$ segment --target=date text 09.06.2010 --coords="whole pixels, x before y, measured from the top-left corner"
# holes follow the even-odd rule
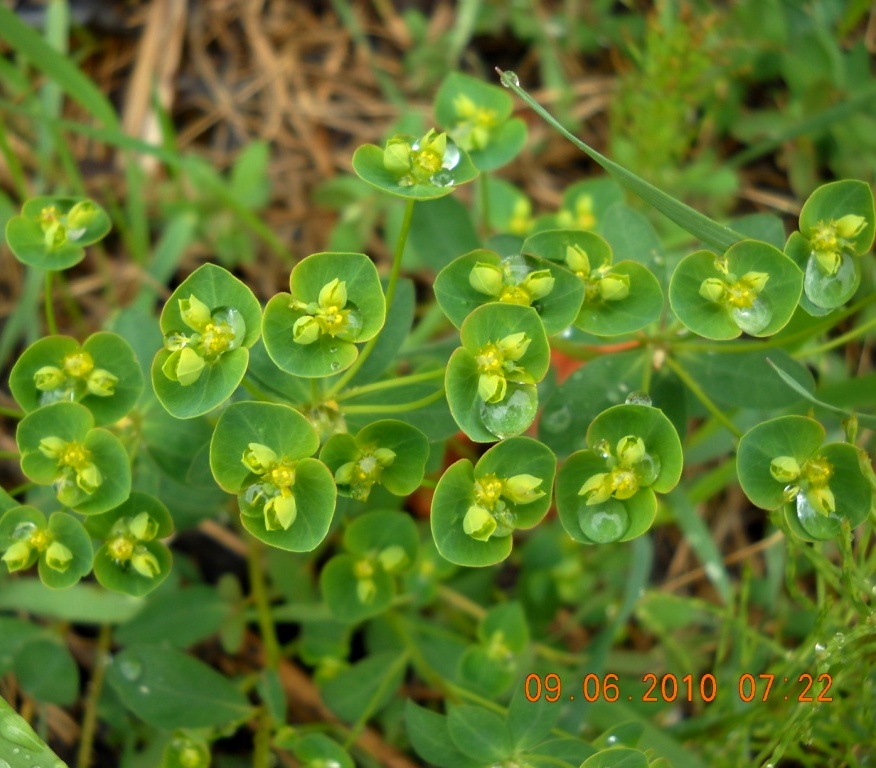
[[[619,676],[611,672],[600,676],[593,673],[585,675],[579,686],[564,691],[559,675],[552,673],[541,675],[532,672],[525,679],[525,696],[531,703],[543,699],[549,702],[557,702],[565,696],[565,700],[574,701],[576,697],[592,703],[600,699],[609,702],[621,700],[651,702],[695,701],[712,702],[718,694],[719,687],[715,676],[709,673],[698,675],[687,674],[680,678],[670,672],[659,677],[653,673],[646,673],[640,682],[625,684],[622,691]],[[833,700],[829,692],[832,684],[831,674],[823,673],[814,678],[810,673],[802,673],[797,679],[766,674],[756,675],[745,673],[736,680],[733,693],[744,702],[778,700],[805,702],[829,702]]]

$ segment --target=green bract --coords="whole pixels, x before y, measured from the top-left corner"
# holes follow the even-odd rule
[[[663,295],[658,281],[646,267],[634,261],[613,262],[612,248],[604,238],[592,232],[573,230],[545,230],[532,235],[523,243],[522,251],[562,264],[577,276],[584,290],[581,309],[574,319],[575,326],[593,335],[612,336],[630,333],[645,327],[659,319],[663,309]]]
[[[328,531],[335,508],[336,490],[332,474],[323,463],[311,457],[319,448],[319,439],[313,427],[301,414],[288,406],[255,402],[242,402],[230,405],[217,423],[210,445],[210,466],[217,483],[226,491],[237,495],[244,527],[255,536],[276,547],[297,552],[310,551],[322,541]]]
[[[536,308],[548,335],[558,333],[570,325],[578,314],[583,296],[583,288],[564,268],[545,260],[517,255],[504,259],[491,250],[479,249],[456,259],[439,273],[434,284],[435,295],[441,308],[456,327],[460,327],[468,315],[479,306],[495,302]]]
[[[452,353],[447,367],[445,384],[448,402],[455,421],[471,439],[480,442],[491,442],[497,439],[520,434],[529,427],[535,417],[538,404],[535,384],[543,378],[549,367],[549,346],[542,323],[536,311],[529,307],[491,303],[473,311],[461,326],[460,335],[463,346]]]
[[[246,370],[249,354],[248,349],[257,341],[260,331],[261,310],[258,301],[245,285],[223,268],[205,263],[179,285],[165,304],[160,317],[160,326],[164,337],[164,348],[157,353],[152,364],[152,383],[158,399],[171,414],[178,418],[191,418],[208,412],[228,398],[240,383]]]
[[[587,431],[588,449],[573,453],[560,469],[557,480],[557,508],[562,525],[572,538],[583,543],[606,543],[634,539],[649,529],[656,513],[656,492],[667,493],[679,482],[682,466],[682,448],[676,430],[666,416],[658,409],[647,405],[623,404],[608,409],[594,419]]]
[[[431,528],[440,555],[457,564],[468,566],[484,566],[499,562],[507,557],[512,547],[511,535],[515,529],[529,529],[538,524],[547,512],[551,502],[551,489],[556,469],[556,458],[546,446],[527,437],[513,437],[505,440],[486,451],[475,466],[467,459],[459,460],[444,472],[436,488],[431,507]]]
[[[101,240],[110,231],[111,223],[104,209],[89,199],[45,196],[30,199],[23,205],[21,215],[10,218],[6,226],[6,240],[15,256],[26,265],[48,270],[63,270],[75,265],[85,257],[85,247]]]
[[[758,241],[746,240],[731,246],[722,258],[709,251],[698,251],[683,258],[673,273],[669,289],[670,303],[679,320],[696,333],[709,339],[734,339],[744,332],[752,336],[762,337],[774,334],[786,325],[793,314],[802,293],[803,276],[792,260],[774,247]]]
[[[513,102],[511,96],[500,88],[464,74],[451,72],[443,81],[435,96],[434,108],[437,121],[446,128],[457,145],[468,152],[474,165],[482,172],[494,170],[507,164],[522,150],[527,138],[526,124],[519,118],[512,118]]]
[[[755,505],[768,510],[784,507],[786,519],[791,530],[801,538],[813,540],[833,538],[840,533],[842,520],[847,520],[853,527],[864,521],[871,507],[872,489],[861,468],[861,452],[854,446],[845,442],[822,445],[826,431],[818,422],[803,416],[789,415],[766,421],[750,429],[740,441],[737,453],[737,472],[742,490]]]
[[[2,561],[10,572],[26,569],[38,561],[40,579],[48,587],[57,589],[70,588],[91,571],[93,554],[91,540],[80,522],[74,516],[61,512],[54,512],[47,521],[43,513],[31,506],[19,506],[5,512],[0,519],[0,550],[3,550]]]
[[[466,183],[477,177],[478,171],[465,151],[459,147],[443,133],[437,134],[433,129],[420,138],[407,135],[398,135],[390,139],[384,149],[372,144],[361,145],[354,154],[352,162],[354,171],[361,179],[386,192],[412,200],[430,200],[450,194],[455,186]]]
[[[269,301],[264,313],[263,328],[265,348],[276,365],[284,371],[300,376],[316,378],[329,376],[350,367],[359,354],[356,344],[373,338],[383,327],[386,312],[385,301],[376,267],[366,255],[357,253],[319,253],[307,257],[293,268],[290,278],[290,293],[279,293]]]
[[[361,501],[366,501],[373,486],[377,484],[382,485],[395,495],[406,496],[418,488],[422,481],[426,462],[429,454],[429,441],[421,431],[403,422],[395,420],[381,420],[368,425],[354,436],[347,433],[336,434],[329,438],[320,452],[320,459],[333,473],[340,493]]]
[[[348,553],[334,556],[321,571],[320,586],[326,602],[336,617],[346,622],[358,622],[365,618],[379,614],[388,608],[396,592],[396,577],[410,570],[416,560],[418,547],[418,534],[416,526],[409,516],[400,512],[379,511],[367,513],[351,522],[344,533],[344,546]]]
[[[18,426],[16,437],[20,452],[22,470],[29,479],[41,485],[52,485],[59,502],[82,513],[89,514],[103,512],[119,504],[129,496],[131,485],[131,470],[129,458],[122,444],[113,434],[102,428],[94,428],[94,418],[91,412],[82,405],[68,402],[58,402],[40,408],[23,419]]]
[[[861,266],[858,257],[871,249],[876,231],[876,213],[872,191],[869,185],[861,181],[845,180],[824,185],[815,190],[804,205],[800,215],[800,231],[792,234],[785,246],[785,252],[804,272],[804,295],[801,305],[809,314],[822,315],[844,304],[853,296],[861,281]]]
[[[105,425],[117,421],[130,411],[143,390],[143,376],[130,345],[115,333],[100,332],[89,336],[81,346],[75,339],[65,336],[50,336],[40,339],[23,352],[11,371],[9,382],[11,392],[23,409],[30,412],[41,406],[60,401],[82,402],[93,413],[96,425]]]
[[[99,583],[109,589],[138,597],[147,594],[160,585],[170,573],[173,557],[167,546],[159,540],[173,534],[173,521],[166,507],[156,498],[134,491],[123,504],[103,514],[90,517],[86,523],[86,528],[94,537],[104,542],[94,557],[94,573]]]
[[[518,668],[530,641],[530,634],[526,615],[520,603],[511,602],[493,607],[478,624],[477,633],[478,643],[466,649],[459,661],[459,674],[465,684],[485,696],[496,697],[505,693],[517,677]]]

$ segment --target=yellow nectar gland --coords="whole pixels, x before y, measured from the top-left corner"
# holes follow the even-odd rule
[[[91,373],[94,367],[94,363],[93,359],[89,353],[83,351],[79,351],[68,355],[64,358],[63,365],[64,371],[69,375],[76,378],[85,378]]]
[[[118,562],[126,562],[130,560],[134,551],[134,544],[130,537],[124,536],[118,536],[107,543],[108,551],[112,559]]]
[[[480,505],[492,510],[498,502],[502,494],[504,487],[503,482],[494,475],[488,475],[475,481],[475,496],[477,501]]]
[[[74,441],[67,444],[59,458],[59,464],[62,466],[68,466],[77,471],[81,471],[91,464],[91,454],[82,444]]]
[[[803,472],[810,485],[814,487],[821,487],[826,486],[833,473],[833,466],[825,459],[820,457],[808,460],[806,463]]]
[[[729,306],[740,309],[746,309],[751,308],[757,298],[757,294],[750,286],[746,285],[740,281],[735,282],[727,285],[724,300]]]
[[[413,151],[412,156],[413,162],[415,169],[420,171],[425,175],[430,176],[438,172],[442,168],[443,158],[436,150],[427,149],[419,151]]]
[[[28,539],[28,543],[34,548],[41,552],[45,551],[48,547],[52,540],[50,535],[46,530],[38,529],[32,533]]]
[[[295,472],[294,465],[289,464],[284,461],[279,463],[270,470],[264,476],[265,479],[279,489],[292,487],[295,482]]]
[[[841,247],[835,222],[831,221],[827,223],[820,221],[814,226],[811,242],[814,250],[826,252],[835,252]]]
[[[335,305],[331,305],[323,310],[322,315],[323,327],[325,332],[332,336],[336,335],[344,330],[347,324],[346,319],[347,314],[349,314],[349,310],[345,310]]]
[[[494,374],[503,372],[505,359],[503,354],[496,343],[490,343],[481,349],[480,353],[475,358],[481,373]]]
[[[227,351],[232,344],[235,338],[235,334],[231,326],[223,322],[218,323],[210,322],[204,328],[201,339],[201,343],[206,357],[215,357]]]

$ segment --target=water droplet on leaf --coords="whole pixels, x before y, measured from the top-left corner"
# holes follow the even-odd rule
[[[66,401],[75,402],[75,390],[67,387],[60,387],[54,389],[41,392],[39,398],[39,405],[48,405],[55,402]]]
[[[638,476],[640,485],[647,487],[654,483],[660,473],[661,467],[661,463],[659,457],[646,452],[643,457],[640,463],[634,467]]]
[[[814,256],[810,257],[806,265],[804,276],[804,292],[811,302],[817,306],[826,309],[832,309],[843,304],[851,298],[857,287],[859,280],[859,268],[857,260],[848,253],[844,252],[840,255],[841,262],[838,271],[833,275],[828,275],[820,265]]]
[[[242,345],[246,332],[246,324],[241,312],[235,308],[231,307],[218,307],[212,314],[212,319],[218,323],[223,323],[228,325],[231,329],[233,333],[233,338],[228,345],[228,350],[236,349]]]
[[[730,313],[737,326],[744,332],[753,335],[757,334],[767,327],[772,319],[772,309],[769,301],[764,295],[760,295],[753,301],[751,306],[746,308],[732,308]]]
[[[142,664],[139,660],[131,658],[127,658],[119,661],[119,670],[122,677],[131,682],[135,682],[142,674]]]
[[[617,541],[627,532],[630,523],[629,516],[625,506],[616,499],[609,499],[603,504],[588,506],[582,500],[578,513],[579,524],[583,533],[591,540],[597,543],[609,543]]]
[[[331,370],[336,371],[339,369],[341,364],[337,361],[331,361],[330,366]]]
[[[361,333],[363,325],[363,319],[361,313],[357,308],[353,307],[348,303],[349,312],[346,318],[346,323],[343,331],[337,335],[341,338],[350,341],[356,341]]]
[[[640,391],[635,391],[626,396],[625,404],[634,404],[650,406],[652,405],[652,401],[650,397],[646,392]]]
[[[556,434],[563,433],[570,427],[572,420],[572,412],[568,405],[564,405],[553,410],[543,412],[540,424],[542,429],[547,433]]]
[[[500,79],[501,83],[504,87],[519,86],[519,79],[515,72],[509,70],[505,70],[500,73]]]
[[[509,383],[505,398],[497,403],[491,403],[481,402],[480,413],[484,426],[497,437],[503,438],[519,435],[529,427],[534,419],[538,408],[537,393],[535,385],[525,384]]]
[[[810,502],[806,493],[801,491],[796,496],[796,514],[801,525],[806,532],[815,539],[824,540],[833,538],[841,532],[841,516],[835,512],[827,514],[820,513]]]
[[[453,174],[448,169],[443,169],[430,176],[430,182],[435,186],[443,188],[453,186],[454,182]]]

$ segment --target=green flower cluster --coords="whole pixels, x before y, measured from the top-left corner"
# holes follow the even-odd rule
[[[529,384],[533,383],[532,378],[517,362],[524,356],[531,340],[524,332],[518,332],[504,337],[496,342],[485,345],[475,356],[479,374],[478,385],[478,393],[482,400],[488,403],[497,403],[505,398],[508,381]]]
[[[179,299],[180,316],[184,324],[196,333],[189,335],[179,331],[173,331],[165,336],[164,347],[172,353],[161,368],[167,378],[185,387],[197,382],[207,365],[213,364],[224,354],[241,346],[246,332],[246,325],[242,315],[238,310],[230,307],[212,309],[193,294],[187,299]]]
[[[145,578],[154,579],[161,571],[161,567],[155,555],[145,546],[146,542],[154,540],[158,533],[159,525],[147,512],[143,511],[132,517],[123,517],[116,521],[106,542],[107,553],[115,564],[122,567],[129,567]]]
[[[489,474],[475,480],[474,487],[474,502],[467,511],[463,520],[463,529],[466,534],[479,541],[487,541],[493,536],[500,537],[510,535],[516,526],[515,514],[508,504],[523,505],[531,503],[545,495],[545,491],[540,489],[542,479],[529,474],[518,474],[506,479],[500,479],[494,474]]]
[[[92,459],[92,453],[79,441],[66,441],[56,435],[41,439],[38,450],[46,457],[57,461],[57,473],[54,481],[58,500],[68,506],[75,506],[76,502],[75,486],[88,495],[92,494],[99,488],[103,481],[102,473]]]
[[[355,341],[359,334],[362,324],[357,311],[348,304],[346,282],[335,277],[320,290],[317,302],[304,302],[294,298],[290,302],[291,309],[307,313],[295,321],[293,328],[293,340],[300,345],[312,344],[324,335],[341,338],[348,341]]]
[[[518,282],[510,266],[506,263],[500,265],[478,262],[469,274],[469,284],[477,291],[503,303],[530,306],[536,301],[548,295],[554,288],[555,280],[549,269],[536,270],[528,273]]]
[[[569,245],[566,250],[565,260],[571,270],[583,281],[585,288],[585,302],[604,301],[617,301],[625,299],[630,294],[630,275],[621,274],[611,271],[611,265],[607,263],[597,268],[592,267],[587,252],[577,245]]]
[[[100,397],[109,397],[115,393],[115,388],[119,380],[117,376],[102,368],[96,368],[92,357],[87,351],[79,350],[65,356],[60,366],[43,366],[34,373],[34,383],[37,389],[44,393],[42,404],[62,400],[69,400],[73,401],[86,394],[90,394]]]
[[[770,473],[774,479],[784,485],[784,493],[786,501],[794,501],[800,494],[804,494],[809,503],[818,513],[826,516],[836,511],[835,495],[828,485],[833,473],[833,467],[827,459],[817,456],[805,461],[802,467],[793,456],[780,456],[771,460]]]
[[[587,506],[600,504],[612,497],[621,500],[629,499],[637,493],[640,489],[651,485],[659,474],[659,459],[648,454],[643,440],[633,435],[622,437],[618,442],[613,455],[606,440],[596,447],[606,460],[609,471],[596,474],[589,478],[578,491],[578,495],[583,496]]]
[[[259,482],[250,486],[247,492],[247,501],[254,506],[261,505],[267,530],[288,530],[297,518],[297,503],[292,489],[296,479],[296,462],[280,457],[269,447],[252,441],[243,454],[241,461],[253,474],[259,477]]]
[[[84,200],[77,203],[65,214],[61,213],[55,205],[48,205],[42,208],[37,217],[37,222],[42,230],[46,247],[51,250],[58,248],[69,242],[74,242],[80,239],[85,233],[87,228],[97,215],[98,210],[95,204],[90,201]]]

